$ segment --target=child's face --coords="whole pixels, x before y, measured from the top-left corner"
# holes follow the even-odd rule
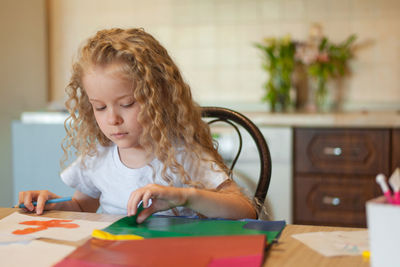
[[[122,78],[115,70],[117,69],[115,63],[104,67],[93,67],[88,70],[83,77],[83,85],[93,109],[96,120],[103,134],[113,142],[120,148],[140,148],[139,142],[139,137],[142,131],[142,128],[137,121],[137,117],[139,110],[139,105],[134,99],[132,91],[133,86],[132,82]]]

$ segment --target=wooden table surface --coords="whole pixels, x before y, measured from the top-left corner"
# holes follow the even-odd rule
[[[272,246],[266,253],[264,267],[311,267],[315,266],[320,267],[355,267],[360,266],[365,267],[370,266],[369,261],[367,261],[361,256],[351,256],[325,257],[316,252],[297,240],[291,237],[291,235],[301,233],[323,231],[342,231],[361,230],[359,229],[351,228],[335,227],[296,225],[287,225],[283,231],[279,239],[278,243],[272,245]],[[82,219],[86,220],[112,222],[122,217],[123,216],[114,215],[91,213],[56,211],[48,211],[43,215],[47,217],[59,218]],[[0,219],[14,212],[18,212],[20,209],[8,208],[0,208]],[[68,245],[78,246],[82,244],[85,240],[80,241],[82,242],[67,242]],[[56,243],[64,243],[64,241],[55,242]],[[44,241],[54,242],[51,240],[46,240]]]
[[[311,249],[290,235],[310,232],[329,231],[347,231],[362,230],[358,228],[330,227],[322,226],[300,225],[287,225],[283,231],[279,239],[278,243],[274,244],[270,250],[266,254],[266,260],[263,266],[266,267],[315,267],[362,267],[370,266],[369,260],[365,260],[362,256],[348,256],[326,257]]]

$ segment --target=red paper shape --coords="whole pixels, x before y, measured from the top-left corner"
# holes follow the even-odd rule
[[[204,267],[242,266],[251,267],[260,266],[263,260],[264,249],[266,244],[265,235],[240,235],[236,236],[218,236],[196,237],[162,238],[122,241],[111,241],[95,239],[90,240],[73,252],[63,260],[54,266],[61,267],[82,266],[86,267],[99,266],[105,267],[118,266],[129,266],[142,267],[149,266],[154,267],[177,266]]]
[[[259,256],[261,255],[252,255],[250,256],[245,256],[226,258],[222,258],[212,259],[211,261],[208,265],[208,267],[230,267],[257,266],[261,266],[263,259],[264,258]]]

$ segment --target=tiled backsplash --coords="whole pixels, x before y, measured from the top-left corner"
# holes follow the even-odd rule
[[[98,29],[114,27],[142,27],[157,38],[167,49],[180,67],[184,76],[192,88],[195,99],[202,104],[239,105],[250,108],[263,106],[261,99],[264,93],[262,86],[267,77],[261,66],[261,54],[252,44],[260,41],[265,37],[278,37],[289,34],[295,39],[306,40],[310,25],[316,22],[321,24],[326,35],[334,41],[338,42],[343,40],[353,33],[358,34],[357,42],[364,47],[358,50],[356,57],[351,64],[353,73],[345,87],[345,109],[365,109],[400,108],[400,1],[396,0],[259,0],[155,0],[140,1],[135,0],[62,0],[49,2],[51,62],[51,100],[59,100],[63,98],[63,89],[68,81],[71,59],[80,43]]]

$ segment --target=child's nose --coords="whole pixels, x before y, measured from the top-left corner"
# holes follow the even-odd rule
[[[118,125],[122,123],[122,118],[118,113],[113,110],[110,110],[110,112],[108,114],[107,120],[110,125]]]

